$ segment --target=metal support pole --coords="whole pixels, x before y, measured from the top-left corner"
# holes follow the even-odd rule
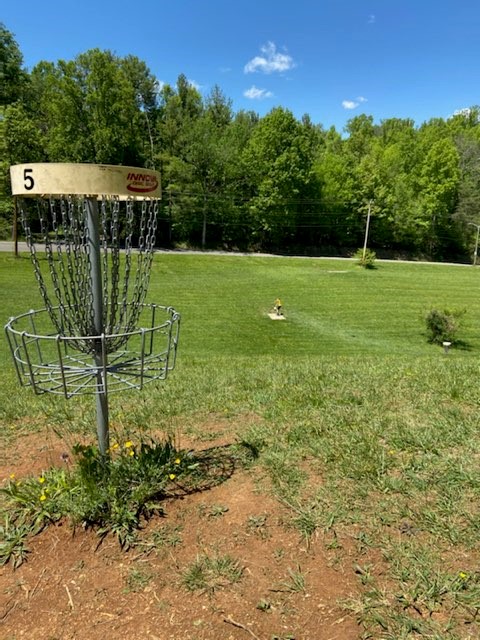
[[[477,231],[476,238],[474,253],[473,260],[473,265],[475,268],[477,261],[477,255],[479,243],[480,229],[480,225],[475,223],[469,222],[468,225],[476,227]]]
[[[477,225],[477,231],[475,247],[474,253],[474,257],[473,266],[476,266],[478,249],[479,241],[480,230],[480,226]]]
[[[203,212],[202,234],[202,238],[201,241],[202,250],[205,250],[206,241],[207,219],[207,199],[205,194],[204,193]]]
[[[97,434],[100,453],[106,457],[109,449],[108,398],[106,376],[104,375],[105,359],[106,355],[103,348],[104,338],[102,270],[101,265],[101,250],[97,199],[89,198],[86,201],[86,210],[88,234],[88,241],[90,272],[92,288],[94,323],[96,337],[95,344],[94,362],[96,370],[96,384]]]
[[[14,210],[12,234],[12,237],[14,245],[14,251],[15,257],[18,257],[18,210],[17,197],[14,197]]]

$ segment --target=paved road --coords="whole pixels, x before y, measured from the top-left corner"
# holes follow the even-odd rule
[[[14,252],[14,244],[13,242],[5,241],[0,241],[0,252]],[[28,251],[27,243],[23,242],[19,242],[18,244],[18,248],[19,252],[23,252]]]
[[[175,254],[198,255],[229,255],[242,256],[269,257],[290,257],[310,259],[331,260],[352,260],[351,258],[337,257],[330,256],[326,257],[311,256],[285,256],[277,254],[259,253],[252,253],[217,251],[210,251],[180,250],[156,250],[156,253]],[[378,259],[378,262],[429,264],[447,264],[450,266],[456,266],[463,267],[472,266],[471,264],[455,263],[445,263],[421,261],[393,260],[382,260]],[[14,252],[14,243],[9,241],[0,241],[0,252]],[[28,245],[24,242],[18,242],[18,251],[21,253],[28,252]]]

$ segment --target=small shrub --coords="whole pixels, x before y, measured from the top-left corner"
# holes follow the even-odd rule
[[[305,591],[306,581],[305,575],[302,571],[300,566],[298,564],[296,570],[289,568],[288,570],[289,578],[285,581],[281,585],[284,589],[293,593]]]
[[[0,218],[0,240],[11,240],[12,236],[12,224],[8,221],[2,218]]]
[[[132,568],[129,572],[125,579],[126,585],[124,589],[124,593],[137,593],[143,591],[149,584],[153,577],[152,573],[144,569]]]
[[[218,589],[225,587],[238,582],[242,577],[244,570],[239,561],[228,555],[222,556],[216,555],[212,557],[205,554],[196,558],[184,571],[182,577],[182,583],[185,588],[190,591],[200,590],[199,591],[212,593]]]
[[[4,514],[4,521],[0,528],[0,565],[3,565],[10,561],[14,569],[20,566],[26,558],[28,553],[28,549],[26,545],[26,538],[32,532],[29,524],[13,522],[8,514]]]
[[[367,249],[364,254],[363,249],[358,249],[355,253],[353,257],[357,262],[357,264],[365,268],[370,269],[375,269],[376,254],[373,250]]]
[[[456,340],[456,335],[461,323],[461,319],[467,310],[441,310],[433,308],[425,315],[425,321],[427,332],[427,336],[428,342],[436,344],[441,344],[446,341],[453,344]]]
[[[25,556],[24,539],[28,533],[36,533],[50,523],[66,517],[75,525],[94,527],[102,538],[110,532],[116,536],[122,548],[127,549],[134,544],[141,519],[162,511],[161,503],[169,488],[178,478],[189,474],[195,465],[168,441],[162,442],[141,442],[136,445],[131,441],[111,446],[111,458],[106,459],[95,446],[74,445],[73,451],[76,464],[70,469],[51,468],[38,477],[31,477],[18,481],[11,478],[7,485],[0,488],[0,495],[4,496],[9,519],[0,531],[5,542],[0,548],[0,565],[10,561],[18,566]]]
[[[5,525],[0,524],[0,566],[10,561],[17,567],[26,558],[26,539],[50,524],[66,517],[73,526],[92,527],[101,538],[113,533],[124,550],[134,546],[143,548],[147,554],[154,548],[166,544],[173,546],[182,542],[177,530],[163,531],[146,542],[139,541],[137,534],[143,520],[157,514],[163,514],[162,502],[166,497],[181,496],[188,492],[203,490],[225,480],[233,473],[234,465],[233,455],[222,448],[196,454],[179,450],[168,440],[159,442],[149,441],[114,443],[109,450],[109,456],[103,456],[96,446],[77,444],[72,449],[72,465],[67,468],[54,467],[37,476],[16,480],[13,473],[4,486],[0,486],[0,517],[5,516]],[[229,510],[225,505],[213,505],[208,517],[219,517]],[[235,460],[243,460],[236,447]]]

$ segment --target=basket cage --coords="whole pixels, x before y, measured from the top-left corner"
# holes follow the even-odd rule
[[[142,327],[122,336],[123,348],[113,352],[109,349],[112,336],[106,335],[76,338],[53,333],[47,335],[38,329],[51,323],[46,309],[32,310],[10,320],[5,327],[6,333],[19,381],[22,385],[31,386],[37,394],[48,392],[62,395],[69,398],[75,395],[94,394],[133,389],[141,389],[147,384],[156,380],[164,380],[175,365],[180,323],[180,316],[174,309],[153,304],[144,304],[140,314]],[[87,349],[79,350],[82,340],[96,345],[98,357],[93,360]]]
[[[159,200],[145,198],[139,201],[111,196],[93,200],[89,195],[19,198],[20,216],[29,248],[34,271],[45,307],[10,319],[5,328],[20,384],[32,386],[36,393],[57,393],[67,397],[89,393],[99,394],[131,388],[141,388],[150,381],[164,379],[175,364],[180,320],[179,314],[171,308],[145,302],[153,259]],[[101,283],[93,283],[92,276],[95,261],[100,262]],[[95,307],[95,286],[99,287],[96,298],[101,297],[100,321]],[[97,229],[93,231],[88,219],[93,205]]]
[[[91,336],[98,333],[95,320],[92,275],[93,244],[98,243],[101,257],[102,333],[109,335],[107,350],[114,351],[121,347],[126,335],[135,329],[148,288],[154,248],[158,202],[154,200],[135,201],[131,199],[122,202],[117,198],[102,198],[98,205],[99,237],[95,239],[88,224],[87,197],[68,196],[63,198],[35,199],[22,199],[20,211],[22,223],[30,250],[35,274],[45,306],[58,334],[71,337]],[[94,353],[92,341],[81,340],[76,343],[79,350]],[[44,249],[46,260],[42,261],[37,252],[37,245]],[[136,244],[134,238],[135,225],[138,233]]]

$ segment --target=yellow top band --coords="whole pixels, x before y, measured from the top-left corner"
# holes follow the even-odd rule
[[[156,171],[140,168],[122,166],[66,163],[31,163],[10,166],[12,194],[16,196],[33,197],[37,196],[43,197],[65,195],[80,195],[97,198],[103,196],[116,196],[122,199],[130,197],[140,199],[161,197],[160,173]]]

